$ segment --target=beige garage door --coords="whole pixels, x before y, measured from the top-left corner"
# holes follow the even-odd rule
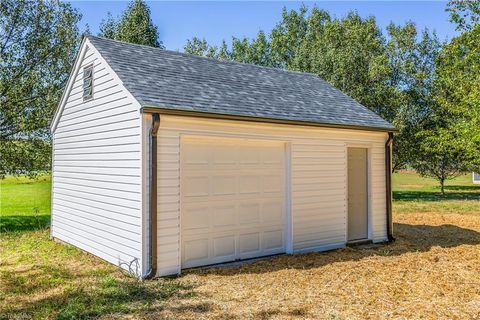
[[[286,221],[285,198],[285,146],[284,142],[239,139],[194,137],[183,137],[181,148],[181,246],[182,268],[200,266],[285,252],[285,227]]]

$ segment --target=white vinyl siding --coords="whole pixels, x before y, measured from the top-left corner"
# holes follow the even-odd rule
[[[141,120],[138,103],[134,100],[96,50],[87,43],[81,62],[65,102],[54,131],[53,156],[52,219],[52,236],[96,255],[137,275],[142,274],[143,231],[142,210],[144,175],[142,177],[142,137]],[[93,98],[83,102],[83,68],[93,64]]]
[[[267,124],[247,122],[168,116],[161,116],[158,145],[158,276],[179,273],[181,261],[180,256],[181,231],[180,206],[180,143],[182,135],[197,136],[210,136],[285,141],[290,147],[290,173],[291,185],[287,187],[290,191],[290,205],[292,224],[293,252],[300,252],[331,249],[345,246],[346,238],[347,201],[346,197],[347,146],[360,146],[368,148],[370,175],[369,197],[370,205],[369,238],[376,242],[387,240],[386,227],[385,178],[384,146],[388,133],[340,129]]]

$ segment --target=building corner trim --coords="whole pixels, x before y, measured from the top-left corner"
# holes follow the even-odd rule
[[[388,132],[388,138],[385,144],[385,163],[386,173],[385,171],[386,177],[386,218],[387,238],[388,242],[392,242],[396,240],[393,236],[393,230],[392,207],[392,159],[393,137],[393,132]]]

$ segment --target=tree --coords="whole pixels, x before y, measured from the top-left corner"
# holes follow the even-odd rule
[[[391,121],[395,112],[389,108],[396,108],[388,102],[392,95],[387,83],[389,75],[389,68],[384,44],[385,40],[373,17],[363,19],[356,12],[351,12],[342,19],[331,19],[323,12],[315,9],[307,19],[307,26],[306,37],[298,46],[299,49],[292,62],[290,69],[314,73],[330,83],[386,119]]]
[[[234,37],[232,39],[232,47],[231,52],[226,56],[233,60],[240,62],[254,64],[264,66],[272,66],[272,60],[270,44],[264,32],[263,31],[259,31],[256,38],[255,38],[250,41],[246,38],[239,39]]]
[[[453,133],[451,137],[444,137],[444,139],[452,139],[456,145],[461,146],[469,164],[469,168],[476,171],[480,171],[480,25],[476,25],[472,30],[465,32],[458,37],[453,39],[450,43],[443,48],[437,63],[438,78],[436,81],[436,98],[444,111],[448,113],[451,120],[449,124],[449,133]]]
[[[225,41],[222,43],[223,50],[215,46],[210,46],[205,39],[202,39],[195,37],[188,41],[184,48],[184,52],[188,53],[201,56],[205,56],[211,58],[215,58],[221,60],[231,60],[229,54]]]
[[[99,35],[103,37],[111,39],[115,39],[116,35],[117,23],[113,17],[109,11],[106,20],[101,19],[103,20],[100,24],[100,30]]]
[[[208,56],[211,50],[215,51],[215,48],[210,46],[209,45],[205,39],[201,39],[197,37],[195,37],[190,40],[186,40],[188,41],[184,47],[184,51],[187,53],[202,56]]]
[[[458,25],[457,26],[456,29],[460,31],[467,31],[472,30],[474,26],[480,22],[480,0],[472,0],[468,1],[462,0],[450,0],[447,5],[446,11],[450,13],[450,21]]]
[[[308,30],[307,14],[308,10],[306,6],[302,5],[298,12],[295,10],[288,11],[283,7],[282,14],[282,18],[273,29],[270,35],[272,50],[272,60],[275,61],[275,66],[278,67],[291,70],[295,68],[292,65],[295,58],[301,45],[304,41]]]
[[[162,42],[159,40],[158,29],[151,19],[150,14],[150,10],[146,3],[142,0],[133,0],[122,14],[121,18],[117,21],[109,14],[106,20],[101,21],[99,36],[121,41],[155,47],[163,48]]]
[[[420,139],[419,148],[419,152],[413,162],[413,166],[420,175],[434,178],[439,182],[441,189],[441,193],[445,194],[444,186],[446,181],[461,175],[468,169],[467,161],[465,161],[465,154],[460,146],[456,143],[452,132],[447,128],[436,125],[434,128],[421,131],[417,134]]]
[[[415,169],[423,175],[436,178],[440,182],[442,194],[444,193],[444,182],[469,170],[480,170],[480,30],[480,1],[449,1],[447,9],[451,14],[451,21],[457,23],[457,30],[463,30],[462,34],[443,46],[441,50],[436,57],[434,67],[429,67],[435,71],[434,80],[429,80],[430,104],[429,117],[422,124],[422,129],[417,134],[419,151],[413,164]]]
[[[230,59],[240,62],[288,69],[309,72],[316,74],[353,97],[371,109],[390,119],[386,111],[389,104],[385,103],[392,94],[385,84],[388,78],[387,58],[385,54],[384,39],[373,18],[362,19],[359,15],[353,12],[341,19],[331,19],[327,12],[314,7],[309,15],[306,6],[302,6],[299,11],[283,9],[282,18],[268,36],[261,30],[254,39],[240,38],[232,38],[231,48],[225,56]],[[213,57],[218,56],[218,48],[207,43],[205,39],[201,40],[193,38],[185,47],[185,52]]]
[[[416,158],[421,140],[417,137],[417,133],[422,130],[425,121],[428,121],[435,105],[433,94],[433,85],[436,78],[435,65],[441,48],[441,44],[435,33],[431,33],[426,29],[418,36],[416,25],[412,22],[408,22],[403,26],[391,24],[387,27],[389,38],[386,47],[390,67],[389,86],[396,89],[392,92],[389,102],[395,112],[390,118],[399,131],[395,136],[394,142],[393,169],[397,170],[409,164]]]
[[[244,39],[233,38],[231,48],[224,57],[236,61],[313,73],[324,79],[395,125],[401,131],[396,135],[393,159],[395,169],[399,169],[410,163],[418,151],[418,143],[416,133],[421,130],[421,123],[429,117],[432,100],[432,84],[435,77],[435,64],[441,45],[435,34],[425,29],[419,38],[415,23],[409,22],[402,26],[393,25],[387,26],[388,42],[373,17],[361,18],[357,12],[351,12],[342,18],[332,18],[328,12],[314,7],[310,11],[303,5],[299,10],[283,10],[281,19],[268,35],[260,31],[254,39]],[[206,40],[193,40],[186,43],[185,52],[217,58],[219,49],[208,44]]]
[[[0,4],[0,152],[0,176],[9,173],[33,173],[39,170],[46,170],[50,168],[49,124],[70,71],[74,59],[79,37],[79,32],[76,26],[81,16],[70,4],[54,1],[25,1],[3,0]]]

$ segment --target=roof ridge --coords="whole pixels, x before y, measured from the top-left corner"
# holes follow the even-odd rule
[[[192,54],[187,53],[178,51],[145,45],[141,44],[131,43],[119,40],[113,39],[97,36],[90,35],[86,35],[86,38],[95,38],[108,41],[116,42],[122,44],[134,46],[144,47],[148,49],[153,49],[180,55],[197,59],[202,59],[212,61],[218,63],[223,63],[228,64],[250,66],[256,68],[261,68],[280,72],[289,73],[294,73],[307,75],[315,77],[325,81],[315,74],[308,72],[293,70],[288,70],[280,68],[264,66],[251,63],[247,63],[230,60],[222,60],[214,58]]]

